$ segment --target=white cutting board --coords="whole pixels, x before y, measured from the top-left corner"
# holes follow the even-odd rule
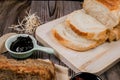
[[[57,52],[53,53],[62,61],[73,70],[77,73],[78,72],[82,71],[89,72],[97,74],[100,74],[105,71],[113,65],[119,61],[120,55],[120,41],[113,42],[111,43],[107,43],[107,42],[102,45],[101,45],[94,49],[84,52],[78,52],[67,48],[63,46],[52,37],[51,30],[56,25],[62,22],[66,19],[66,16],[60,18],[44,24],[40,26],[36,29],[36,33],[35,33],[37,40],[43,44],[43,45],[51,47]]]

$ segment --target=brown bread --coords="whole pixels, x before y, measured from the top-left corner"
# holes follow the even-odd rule
[[[44,61],[40,59],[36,59],[32,60],[33,59],[29,59],[22,61],[17,61],[13,59],[10,59],[4,58],[0,56],[0,80],[55,80],[55,69],[53,63],[50,61]]]

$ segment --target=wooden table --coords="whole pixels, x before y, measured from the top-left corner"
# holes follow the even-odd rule
[[[40,18],[41,22],[45,23],[47,22],[55,19],[65,15],[73,11],[81,8],[82,3],[79,1],[16,1],[13,0],[9,1],[0,1],[0,36],[1,36],[6,33],[11,32],[16,32],[8,28],[9,27],[13,24],[17,24],[18,20],[22,20],[26,14],[27,13],[25,12],[30,10],[31,13],[35,13],[35,11]],[[103,80],[120,80],[120,62],[118,63],[108,70],[101,75],[100,75]],[[60,65],[68,67],[56,57],[53,55],[43,54],[43,52],[35,52],[35,54],[29,57],[32,58],[36,58],[49,59],[55,63]],[[75,74],[70,68],[69,71],[69,75],[71,76]],[[10,57],[8,53],[6,53],[8,57]]]

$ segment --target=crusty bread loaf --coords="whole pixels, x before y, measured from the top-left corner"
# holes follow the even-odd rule
[[[64,23],[61,23],[57,25],[52,29],[52,33],[55,39],[56,39],[62,44],[66,47],[70,48],[74,50],[82,51],[86,51],[90,49],[94,48],[103,43],[107,40],[111,41],[118,40],[120,39],[120,5],[120,0],[84,0],[83,7],[83,9],[82,10],[78,10],[73,12],[68,15]]]
[[[61,23],[57,25],[52,29],[52,34],[56,40],[66,47],[74,50],[81,51],[86,51],[90,49],[94,48],[104,42],[103,40],[103,42],[99,41],[99,42],[91,40],[86,39],[77,35],[74,31],[71,30],[71,28],[65,26],[68,26],[63,23]]]
[[[35,60],[29,59],[21,61],[17,61],[13,59],[8,59],[0,56],[0,80],[55,80],[55,69],[53,63],[50,61],[44,61],[40,59],[33,59]]]
[[[119,24],[120,20],[120,0],[84,0],[83,8],[87,13],[88,14],[94,17],[108,28],[111,29],[117,25]]]
[[[67,16],[66,23],[68,26],[69,27],[77,34],[88,39],[95,40],[105,40],[106,38],[106,33],[107,29],[104,25],[99,22],[94,18],[88,15],[84,12],[82,10],[78,10],[73,12]]]

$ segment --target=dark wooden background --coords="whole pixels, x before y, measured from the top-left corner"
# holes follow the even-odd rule
[[[13,24],[17,24],[19,18],[19,20],[22,20],[26,15],[26,11],[29,11],[29,9],[31,13],[35,13],[36,12],[38,16],[39,16],[42,23],[46,23],[47,22],[55,19],[65,15],[75,10],[81,9],[82,3],[79,1],[36,1],[32,0],[34,1],[30,1],[22,0],[24,1],[12,0],[3,0],[3,1],[1,0],[0,3],[0,36],[1,36],[6,33],[11,32],[15,32],[15,31],[8,28],[9,27]],[[100,75],[103,80],[120,80],[120,62],[118,63],[108,70],[101,75]],[[36,58],[49,59],[53,61],[55,63],[60,65],[68,67],[63,63],[58,59],[58,58],[53,55],[44,54],[43,52],[35,52],[35,54],[29,57],[32,58]],[[69,71],[69,75],[71,76],[75,74],[70,68]],[[7,52],[8,57],[10,57],[8,53]]]

